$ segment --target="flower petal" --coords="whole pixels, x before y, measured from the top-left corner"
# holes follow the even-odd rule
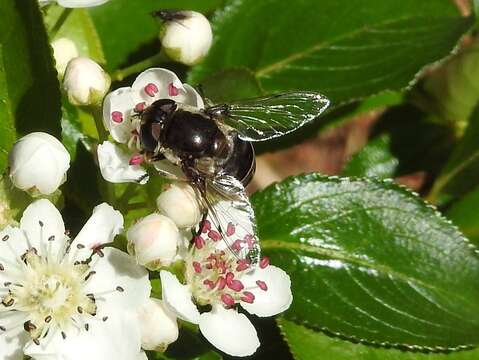
[[[201,332],[208,341],[221,351],[233,356],[247,356],[251,355],[256,351],[260,344],[256,330],[248,318],[243,314],[238,313],[235,309],[225,309],[220,304],[213,307],[212,311],[201,314],[200,318],[199,327]]]
[[[170,98],[176,101],[181,95],[185,96],[187,93],[183,85],[175,73],[169,70],[161,68],[152,68],[143,72],[137,77],[132,86],[133,94],[135,102],[138,103],[145,102],[147,106],[159,99]],[[171,85],[178,91],[178,95],[174,96],[170,96],[171,90]]]
[[[181,103],[202,109],[205,107],[203,99],[199,93],[191,86],[190,85],[185,83],[183,85],[186,91],[186,92],[181,99],[180,101],[180,98],[175,98],[175,100]]]
[[[102,360],[109,359],[122,360],[141,359],[140,338],[140,331],[138,322],[133,312],[112,308],[107,321],[92,321],[89,325],[89,331],[80,331],[77,336],[68,336],[64,340],[58,331],[50,338],[40,342],[39,346],[31,342],[24,348],[25,354],[37,359],[50,359],[49,354],[52,359],[73,360]]]
[[[23,352],[23,348],[25,344],[30,338],[28,334],[24,331],[23,326],[18,326],[15,328],[10,330],[6,333],[0,334],[0,359],[13,360],[20,360],[24,359]],[[7,316],[9,321],[14,322],[21,321],[18,317],[14,320],[10,314],[2,313],[4,314],[0,314],[0,322],[2,326],[6,326]]]
[[[132,122],[131,119],[135,105],[132,93],[132,89],[128,87],[122,87],[110,93],[105,97],[103,105],[103,122],[106,129],[108,129],[112,136],[117,142],[124,143],[128,142],[135,127]]]
[[[110,0],[58,0],[58,4],[61,6],[69,8],[75,8],[92,7],[100,5],[105,3]]]
[[[7,261],[11,263],[15,263],[28,249],[29,245],[26,238],[23,233],[19,228],[15,227],[7,226],[0,233],[0,262],[6,270],[4,271],[0,271],[0,283],[6,282],[2,279],[8,277],[9,270],[8,265],[3,261]]]
[[[94,249],[113,241],[115,236],[119,234],[123,228],[123,217],[121,213],[106,203],[102,203],[94,208],[92,215],[76,237],[71,246],[71,254],[74,258],[74,260],[82,261],[88,258]]]
[[[35,248],[41,256],[45,254],[48,248],[50,254],[57,254],[59,250],[63,250],[66,240],[64,223],[60,213],[54,205],[49,200],[41,199],[32,203],[26,208],[20,221],[20,228],[24,231],[30,246]]]
[[[130,157],[118,147],[109,141],[106,141],[99,145],[97,150],[99,165],[101,173],[105,180],[113,183],[134,182],[139,182],[141,184],[145,184],[148,180],[146,171],[140,165],[130,165],[129,163]]]
[[[162,270],[160,273],[163,300],[170,309],[173,312],[180,318],[191,323],[198,324],[200,316],[195,304],[192,301],[192,296],[191,292],[187,286],[180,283],[176,276],[167,271]]]
[[[246,288],[255,295],[254,303],[241,302],[242,307],[250,313],[258,316],[265,317],[272,316],[282,312],[288,309],[292,302],[291,282],[288,274],[281,269],[275,266],[269,265],[265,269],[257,268],[252,272],[244,275],[241,279]],[[266,291],[259,288],[255,282],[259,280],[264,282],[267,287]]]
[[[117,306],[126,309],[130,308],[135,309],[145,303],[149,297],[151,290],[151,286],[148,277],[148,273],[144,268],[137,265],[134,258],[119,250],[114,248],[106,248],[102,250],[105,256],[92,259],[91,268],[95,273],[84,287],[84,292],[94,294],[107,293],[99,297],[107,308],[111,306]]]

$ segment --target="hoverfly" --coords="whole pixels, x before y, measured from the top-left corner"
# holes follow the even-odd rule
[[[329,105],[329,100],[321,94],[313,92],[292,92],[277,95],[223,104],[208,106],[203,109],[193,108],[170,99],[159,99],[139,113],[141,121],[140,132],[140,141],[144,153],[154,161],[164,159],[181,168],[185,180],[194,188],[203,212],[203,218],[199,225],[199,232],[208,215],[211,223],[217,230],[232,252],[239,258],[248,260],[252,266],[257,264],[260,258],[260,250],[256,233],[254,212],[245,190],[255,171],[255,155],[252,142],[269,140],[291,132],[308,123],[324,112]],[[239,249],[233,246],[234,240],[226,230],[229,223],[235,223],[235,219],[228,211],[225,201],[242,215],[246,215],[253,226],[251,237],[247,247]],[[178,179],[172,172],[160,171],[161,175]]]

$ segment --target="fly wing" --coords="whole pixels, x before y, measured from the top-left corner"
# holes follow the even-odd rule
[[[206,109],[207,113],[220,118],[228,125],[237,130],[241,139],[248,141],[263,141],[287,134],[312,121],[325,111],[331,102],[324,96],[315,92],[291,92],[267,97],[264,97],[236,102],[230,104],[216,105]]]
[[[260,249],[256,233],[256,225],[254,212],[242,183],[232,176],[224,174],[211,179],[206,179],[204,189],[197,188],[201,193],[201,197],[204,207],[208,209],[208,219],[211,223],[212,230],[218,232],[209,237],[217,237],[225,242],[226,247],[239,259],[246,259],[252,265],[256,265],[260,259]]]

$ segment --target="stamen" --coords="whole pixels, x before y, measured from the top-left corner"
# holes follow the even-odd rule
[[[222,294],[221,296],[221,300],[222,300],[224,304],[230,307],[234,305],[235,303],[235,301],[231,295],[227,294]]]
[[[136,104],[134,109],[135,111],[135,112],[139,113],[143,111],[144,111],[145,107],[146,107],[146,103],[145,102],[141,102],[141,103]]]
[[[8,240],[9,239],[9,235],[8,234],[2,237],[2,241],[4,241],[4,242]]]
[[[208,220],[206,220],[203,222],[202,233],[207,233],[210,229],[211,231],[211,222]]]
[[[228,223],[226,233],[227,236],[232,236],[235,232],[235,226],[232,222]]]
[[[55,240],[55,236],[53,235],[51,235],[48,239],[49,242],[51,242]]]
[[[244,296],[240,298],[243,301],[249,303],[253,303],[255,299],[255,297],[253,293],[246,291],[242,293]]]
[[[149,96],[152,97],[154,97],[158,92],[158,88],[155,84],[151,83],[148,83],[144,88],[145,93]]]
[[[205,243],[204,239],[200,236],[195,236],[194,241],[196,248],[201,249],[204,247]]]
[[[268,290],[267,284],[264,281],[258,280],[257,279],[256,283],[261,290],[266,291]]]
[[[117,286],[116,289],[117,291],[122,293],[123,291],[124,293],[124,288],[120,286]]]
[[[129,161],[129,165],[138,165],[142,163],[144,159],[144,157],[142,155],[138,154],[132,156]]]
[[[246,259],[242,259],[237,261],[238,265],[236,268],[236,271],[239,272],[243,271],[249,268],[250,265],[248,260]]]
[[[222,238],[220,233],[214,230],[210,230],[208,233],[208,237],[212,240],[214,241],[218,241]]]
[[[194,271],[197,273],[201,273],[202,270],[201,265],[199,262],[195,261],[194,261],[192,265],[193,265]]]
[[[112,121],[116,122],[114,123],[119,123],[123,122],[124,118],[123,117],[123,113],[118,111],[113,111],[111,114]]]
[[[220,276],[217,281],[217,289],[221,291],[222,290],[225,288],[226,284],[226,279],[224,277]]]
[[[168,86],[168,90],[169,96],[175,96],[179,95],[179,89],[175,87],[173,83],[170,83]]]
[[[242,291],[244,288],[244,286],[242,282],[238,280],[232,280],[230,283],[226,282],[227,286],[232,290],[238,292]]]
[[[268,257],[264,257],[261,259],[259,264],[261,269],[263,269],[267,267],[270,263],[270,261]]]

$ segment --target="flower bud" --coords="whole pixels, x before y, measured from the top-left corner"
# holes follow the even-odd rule
[[[151,298],[138,310],[137,314],[140,325],[142,349],[146,350],[159,351],[164,352],[169,344],[170,344],[178,339],[179,332],[176,317],[165,305],[162,300]]]
[[[15,143],[9,155],[9,165],[10,169],[9,173],[12,183],[21,190],[38,192],[44,195],[48,195],[54,192],[66,179],[66,172],[70,166],[70,156],[66,149],[61,142],[54,137],[46,133],[40,132],[34,132],[23,137]]]
[[[67,38],[60,38],[52,42],[52,46],[54,54],[54,58],[56,63],[56,68],[59,75],[63,77],[68,63],[74,58],[78,57],[78,51],[76,46],[74,42]]]
[[[201,211],[194,191],[192,187],[184,183],[176,183],[170,185],[168,189],[160,194],[157,199],[157,206],[161,213],[168,217],[180,228],[189,228],[197,225],[201,219]]]
[[[179,231],[174,222],[166,216],[154,213],[149,215],[142,219],[130,228],[127,233],[128,245],[128,249],[131,254],[136,257],[137,262],[151,270],[155,270],[163,266],[169,266],[174,259],[177,253],[177,248],[181,238]]]
[[[201,61],[207,54],[211,46],[213,37],[211,27],[207,18],[198,12],[190,11],[185,11],[180,14],[184,15],[185,19],[176,19],[173,21],[166,20],[160,33],[160,38],[163,48],[168,56],[173,60],[180,62],[187,65],[194,65]]]
[[[111,81],[109,76],[103,70],[99,65],[89,58],[82,57],[78,57],[71,60],[68,64],[65,73],[63,85],[64,89],[67,93],[70,102],[75,105],[87,105],[100,104],[109,89]]]
[[[58,1],[52,0],[39,0],[40,7],[41,6],[47,5],[51,3],[55,2],[59,3],[57,4],[66,8],[77,8],[92,7],[96,6],[101,5],[109,1],[110,0],[56,0]]]

